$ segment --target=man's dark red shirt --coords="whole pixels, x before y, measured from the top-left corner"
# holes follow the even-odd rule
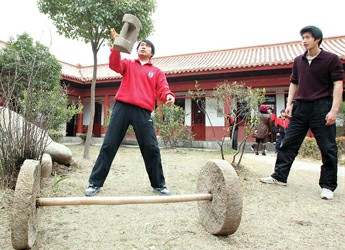
[[[292,73],[290,77],[290,81],[295,84],[298,84],[298,89],[294,99],[299,100],[308,101],[312,101],[323,98],[332,96],[333,90],[333,83],[339,80],[343,80],[344,76],[344,72],[343,67],[340,60],[338,56],[332,53],[325,51],[321,49],[321,51],[318,56],[313,59],[309,65],[309,63],[306,57],[307,51],[302,55],[299,56],[294,59]]]

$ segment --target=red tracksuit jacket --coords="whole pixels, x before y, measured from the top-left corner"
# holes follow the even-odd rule
[[[289,124],[290,120],[287,118],[278,117],[275,121],[275,125],[277,128],[277,133],[279,133],[284,132],[285,134],[285,131]]]
[[[169,94],[174,95],[170,90],[166,77],[163,71],[156,67],[150,62],[142,65],[138,59],[133,60],[127,59],[121,59],[120,53],[115,48],[111,48],[111,53],[109,59],[109,68],[122,75],[123,76],[121,84],[119,89],[114,99],[120,101],[130,104],[135,105],[153,112],[155,105],[155,98],[164,103],[166,102],[166,96]]]

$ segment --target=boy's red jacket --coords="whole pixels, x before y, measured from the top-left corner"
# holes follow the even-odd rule
[[[284,130],[288,127],[290,120],[287,118],[283,119],[282,117],[278,117],[275,121],[275,125],[277,128],[277,133],[281,132],[281,128],[285,129],[283,130],[286,131]]]
[[[121,84],[116,94],[115,99],[116,100],[135,105],[153,112],[155,105],[155,98],[164,103],[166,102],[166,96],[169,94],[174,96],[170,89],[163,71],[153,65],[150,61],[142,66],[139,59],[132,60],[128,59],[121,59],[121,55],[115,48],[111,48],[111,53],[109,59],[109,68],[122,75],[123,76]]]
[[[276,114],[274,113],[272,113],[270,117],[272,119],[270,120],[274,122],[276,119]]]

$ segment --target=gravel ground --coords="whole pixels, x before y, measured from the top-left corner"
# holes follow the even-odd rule
[[[84,206],[42,207],[38,210],[40,216],[37,241],[33,249],[69,249],[74,250],[87,249],[218,249],[344,249],[345,229],[345,176],[339,176],[339,186],[335,193],[335,200],[329,201],[320,199],[318,164],[314,164],[314,171],[295,168],[291,170],[288,186],[284,187],[259,183],[259,178],[271,174],[274,165],[267,160],[275,156],[254,156],[248,153],[244,158],[242,168],[237,170],[242,187],[243,197],[243,211],[241,224],[236,232],[229,236],[214,236],[205,231],[200,222],[196,202],[165,204],[124,205],[120,206]],[[99,196],[141,196],[152,195],[142,158],[139,149],[134,147],[121,147],[117,155],[105,184]],[[174,194],[190,194],[195,192],[198,174],[203,165],[210,159],[220,158],[219,152],[179,149],[161,149],[166,182],[169,188]],[[54,176],[42,181],[42,197],[82,196],[92,167],[99,150],[96,146],[91,148],[91,160],[82,159],[83,146],[70,146],[79,167],[69,168],[58,166],[54,167]],[[0,249],[12,249],[10,233],[11,204],[14,191],[0,189]],[[61,176],[67,176],[58,185],[54,185]],[[231,160],[230,154],[226,159]]]

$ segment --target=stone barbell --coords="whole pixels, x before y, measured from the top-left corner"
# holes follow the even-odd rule
[[[41,170],[39,162],[34,160],[26,160],[20,170],[17,181],[13,202],[13,209],[11,227],[12,246],[16,249],[26,249],[30,248],[35,244],[38,226],[38,208],[45,206],[89,205],[114,205],[137,204],[169,203],[197,201],[200,219],[206,231],[215,235],[229,235],[234,233],[238,229],[241,219],[243,202],[240,182],[236,172],[228,162],[223,160],[209,160],[202,169],[198,177],[197,184],[197,193],[193,194],[164,196],[143,196],[121,197],[72,197],[50,198],[40,198],[40,177]]]

